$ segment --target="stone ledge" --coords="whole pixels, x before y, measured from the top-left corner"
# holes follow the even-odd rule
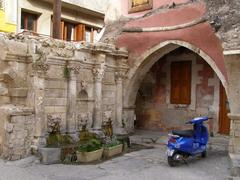
[[[234,176],[239,176],[240,178],[240,154],[235,154],[231,153],[229,154],[231,161],[231,175]]]
[[[233,114],[229,113],[228,116],[231,120],[240,120],[240,114]]]
[[[20,106],[10,105],[4,105],[6,106],[1,106],[0,109],[0,111],[2,111],[11,116],[17,116],[21,115],[23,116],[30,115],[34,114],[34,109],[29,107]]]

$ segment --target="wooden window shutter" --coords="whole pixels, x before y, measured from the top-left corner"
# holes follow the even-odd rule
[[[191,61],[184,61],[182,62],[173,62],[171,65],[171,91],[170,102],[173,104],[190,104],[191,102]]]
[[[91,29],[90,42],[93,43],[94,41],[94,29],[92,27]]]
[[[61,21],[61,38],[63,41],[64,37],[64,21]]]
[[[190,104],[191,102],[191,62],[189,61],[184,61],[186,62],[182,62],[181,67],[182,65],[181,70],[181,93],[180,91],[181,96],[179,97],[181,97],[180,102],[181,100],[181,104]]]
[[[85,39],[85,25],[81,24],[79,24],[75,26],[76,37],[76,41],[84,41]]]
[[[171,66],[171,103],[175,104],[179,102],[180,100],[180,70],[178,64],[179,63],[172,63]]]

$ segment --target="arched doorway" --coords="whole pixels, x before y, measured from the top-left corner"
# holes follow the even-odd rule
[[[131,119],[135,119],[136,126],[141,128],[152,129],[157,128],[167,130],[173,128],[178,128],[180,129],[184,127],[184,120],[197,116],[202,115],[214,116],[214,121],[209,121],[209,126],[212,132],[218,132],[219,128],[218,120],[219,116],[219,88],[221,83],[226,89],[227,85],[226,78],[222,70],[220,70],[214,61],[203,51],[186,42],[180,41],[175,41],[171,40],[162,43],[149,50],[135,61],[135,66],[131,68],[128,74],[128,80],[125,87],[124,106],[124,113]],[[183,67],[181,71],[189,71],[183,68],[189,65],[191,74],[189,75],[190,79],[184,81],[190,81],[191,87],[189,88],[188,102],[174,102],[172,97],[174,93],[171,90],[171,86],[175,83],[171,83],[171,70],[177,67]],[[162,82],[157,78],[165,78],[165,84],[161,84]],[[162,68],[168,72],[165,72],[158,71]],[[139,120],[139,118],[146,119],[143,121]],[[162,123],[158,120],[162,118]],[[180,100],[175,98],[175,101],[179,101]],[[169,55],[172,59],[169,61]],[[180,97],[180,99],[184,99],[184,97]],[[177,90],[179,87],[175,87]],[[180,119],[180,121],[175,121]]]
[[[200,56],[188,49],[183,47],[180,47],[165,55],[154,64],[146,74],[140,85],[137,95],[135,105],[136,121],[135,128],[142,129],[153,130],[168,131],[172,129],[185,129],[185,122],[190,119],[199,116],[208,116],[212,118],[208,122],[209,130],[211,134],[218,133],[220,129],[218,119],[219,119],[219,115],[225,112],[219,113],[220,107],[218,106],[220,102],[219,92],[223,90],[218,88],[223,86],[222,85],[218,77],[212,68]],[[226,125],[228,123],[223,121]]]

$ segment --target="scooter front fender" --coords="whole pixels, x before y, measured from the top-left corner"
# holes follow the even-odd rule
[[[175,149],[167,148],[166,155],[169,157],[171,157],[175,154],[176,150]]]

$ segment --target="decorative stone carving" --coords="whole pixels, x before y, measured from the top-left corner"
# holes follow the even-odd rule
[[[118,81],[126,78],[126,73],[122,71],[116,71],[115,74],[115,80]]]
[[[49,70],[49,65],[41,61],[36,61],[38,62],[33,63],[33,65],[32,65],[34,70],[36,71],[40,71],[45,72]]]
[[[102,127],[104,134],[108,137],[112,137],[113,133],[112,120],[112,111],[105,111],[103,114],[103,122]]]
[[[79,66],[69,66],[68,68],[76,74],[79,74],[81,67]]]
[[[86,130],[88,123],[89,123],[91,118],[92,118],[92,116],[91,112],[86,112],[88,113],[82,113],[78,114],[77,119],[78,129],[81,130]]]
[[[112,111],[105,111],[103,114],[103,123],[107,122],[112,119]]]
[[[94,77],[95,81],[102,81],[103,77],[104,77],[105,69],[104,67],[100,68],[95,68],[92,70]]]
[[[80,84],[81,88],[81,90],[85,90],[86,92],[87,86],[87,82],[83,80],[82,80]]]
[[[61,117],[54,117],[51,115],[47,115],[47,122],[48,132],[51,134],[55,134],[60,133],[61,121],[62,121]]]

